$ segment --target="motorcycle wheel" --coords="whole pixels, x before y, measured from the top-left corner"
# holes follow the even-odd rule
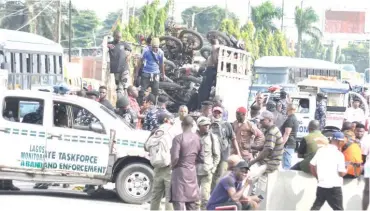
[[[166,72],[169,71],[171,71],[177,68],[176,64],[170,60],[164,60],[165,68]]]
[[[206,59],[208,59],[208,58],[211,54],[211,47],[206,46],[204,47],[200,50],[200,52],[201,56]]]
[[[203,39],[201,35],[197,32],[196,31],[187,29],[188,30],[183,30],[181,31],[179,36],[180,40],[188,46],[188,49],[186,50],[200,50],[203,46]]]
[[[211,40],[216,39],[218,39],[219,43],[219,44],[223,45],[228,46],[230,47],[232,44],[229,37],[224,33],[216,30],[211,30],[213,31],[209,31],[206,36],[208,41],[211,42]]]
[[[180,54],[182,52],[183,46],[182,42],[178,38],[171,36],[163,36],[159,38],[160,40],[160,45],[159,47],[164,51],[165,55],[166,58],[171,59],[175,59],[179,53]]]

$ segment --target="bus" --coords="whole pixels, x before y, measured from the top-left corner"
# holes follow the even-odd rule
[[[308,78],[309,75],[326,76],[335,77],[339,80],[341,80],[341,70],[340,66],[331,62],[316,59],[304,58],[297,58],[281,56],[265,56],[255,61],[254,66],[254,76],[253,85],[250,90],[259,91],[267,91],[267,88],[273,85],[278,85],[282,86],[285,90],[292,91],[296,91],[296,84],[301,81]]]
[[[32,85],[52,85],[60,81],[63,81],[63,49],[61,45],[44,37],[34,34],[25,32],[2,29],[0,29],[0,59],[1,69],[8,70],[8,89],[31,89]]]

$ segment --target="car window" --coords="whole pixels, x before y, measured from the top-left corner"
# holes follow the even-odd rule
[[[310,111],[309,103],[309,99],[303,98],[296,98],[292,99],[293,106],[294,105],[295,105],[297,109],[296,113],[309,113]]]
[[[3,118],[6,120],[14,122],[19,122],[23,123],[32,124],[43,125],[44,109],[44,101],[39,99],[28,98],[10,97],[6,97],[5,100],[4,104],[5,106],[3,110]]]
[[[89,111],[88,110],[77,105],[67,103],[63,102],[54,101],[54,126],[59,127],[64,127],[71,128],[79,130],[95,132],[90,129],[90,127],[91,123],[95,123],[100,124],[104,127],[103,123],[94,115]]]

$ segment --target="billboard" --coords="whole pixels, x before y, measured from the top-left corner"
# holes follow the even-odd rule
[[[325,32],[328,33],[335,33],[356,34],[364,34],[365,32],[365,26],[366,12],[360,11],[362,12],[356,11],[335,11],[327,10],[325,13]]]

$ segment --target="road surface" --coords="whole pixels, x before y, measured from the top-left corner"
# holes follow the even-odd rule
[[[74,210],[82,208],[88,210],[102,210],[118,208],[117,210],[150,210],[149,204],[137,205],[126,204],[120,201],[116,195],[108,190],[107,193],[95,197],[91,197],[81,191],[76,191],[59,187],[51,187],[46,190],[38,190],[32,189],[34,183],[18,182],[17,181],[13,183],[22,190],[20,191],[0,191],[0,199],[2,207],[10,207],[13,209],[29,207],[37,207],[37,210],[42,211],[50,211],[51,208],[63,207],[63,210]]]
[[[20,191],[0,191],[0,199],[2,207],[11,207],[14,209],[28,207],[36,207],[40,211],[50,211],[50,207],[54,207],[63,206],[64,210],[73,209],[73,211],[77,207],[87,209],[91,209],[100,208],[104,209],[117,208],[123,210],[128,207],[131,210],[150,210],[150,207],[148,203],[141,205],[126,204],[120,201],[117,196],[113,191],[107,191],[102,194],[92,197],[81,191],[72,190],[73,186],[69,188],[55,187],[50,187],[46,190],[41,190],[33,189],[34,183],[14,181],[14,184],[22,190]],[[295,154],[293,157],[293,165],[299,160]],[[113,189],[113,184],[109,184],[105,187],[108,189]]]

